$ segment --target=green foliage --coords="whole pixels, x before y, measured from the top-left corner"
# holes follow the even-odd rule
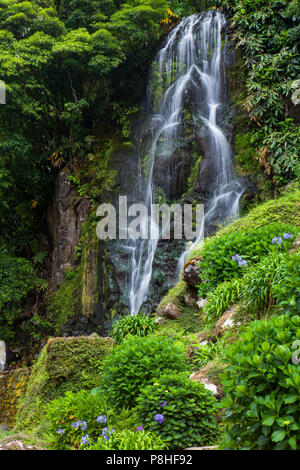
[[[170,340],[162,337],[158,338],[149,336],[150,337],[129,337],[122,342],[122,344],[116,347],[103,363],[103,385],[109,397],[110,402],[116,406],[124,406],[131,407],[135,404],[137,397],[143,388],[150,383],[152,383],[155,378],[168,371],[178,371],[187,370],[188,366],[187,360],[184,356],[181,348]]]
[[[204,307],[205,320],[209,320],[221,317],[222,314],[239,299],[240,288],[243,278],[241,279],[233,279],[229,281],[225,281],[221,283],[213,290],[208,294],[207,302]]]
[[[246,88],[242,100],[251,120],[252,136],[251,140],[258,152],[260,162],[276,184],[284,184],[295,177],[296,168],[299,163],[300,146],[299,131],[291,118],[287,119],[290,115],[288,101],[293,91],[293,82],[299,75],[299,64],[297,46],[297,38],[299,34],[299,26],[296,20],[299,15],[299,8],[296,1],[292,3],[288,0],[265,2],[258,0],[224,0],[223,4],[231,9],[234,27],[233,38],[237,47],[242,49],[247,71]]]
[[[53,443],[54,447],[63,450],[67,450],[81,447],[81,437],[88,435],[90,441],[96,441],[100,437],[99,441],[105,442],[102,438],[102,432],[104,428],[109,427],[115,429],[117,434],[125,430],[136,430],[138,418],[134,412],[130,410],[109,408],[103,391],[99,388],[91,390],[81,390],[78,392],[68,392],[62,397],[52,401],[45,407],[46,411],[46,419],[49,423],[49,429],[52,435]],[[58,429],[62,429],[64,432],[57,433]]]
[[[14,339],[14,330],[13,325],[19,318],[23,312],[25,305],[25,301],[29,293],[36,294],[46,287],[46,283],[36,275],[34,268],[31,262],[21,258],[14,257],[2,252],[0,256],[0,319],[1,339],[9,342]]]
[[[142,337],[146,336],[149,334],[153,333],[157,325],[156,324],[154,318],[149,316],[142,313],[137,314],[132,316],[126,316],[118,320],[113,326],[111,332],[111,336],[117,343],[121,343],[128,335],[132,335]]]
[[[152,432],[158,435],[169,444],[170,449],[181,449],[187,447],[197,446],[209,444],[215,442],[216,438],[217,427],[214,415],[216,412],[216,400],[210,391],[206,390],[203,384],[191,380],[183,374],[175,373],[163,375],[153,384],[146,386],[141,392],[137,400],[137,411],[143,425]],[[164,421],[160,423],[154,419],[157,414],[163,415]]]
[[[282,260],[280,267],[280,276],[277,282],[272,281],[271,295],[275,298],[278,305],[286,314],[299,314],[300,310],[300,252]]]
[[[98,337],[76,337],[72,338],[56,338],[48,341],[47,345],[43,348],[39,358],[33,366],[25,395],[21,397],[18,407],[17,422],[18,430],[22,431],[24,427],[31,428],[37,426],[41,419],[44,413],[44,405],[57,398],[63,396],[65,392],[70,391],[76,392],[85,389],[89,390],[99,384],[102,368],[103,359],[109,352],[112,346],[111,342],[107,339]]]
[[[50,298],[48,306],[48,317],[52,324],[55,333],[58,334],[61,332],[61,328],[65,325],[68,319],[76,315],[79,310],[80,288],[80,284],[82,272],[80,268],[71,269],[66,272],[66,278],[59,288]]]
[[[242,305],[244,310],[251,314],[255,318],[260,317],[263,313],[267,314],[272,306],[275,300],[272,295],[273,287],[285,281],[285,275],[283,267],[285,262],[290,258],[288,254],[278,253],[269,255],[265,258],[257,265],[249,269],[243,278],[241,283],[239,301]]]
[[[299,449],[300,437],[299,409],[300,403],[300,373],[299,366],[291,360],[295,350],[292,346],[300,340],[300,315],[290,316],[285,314],[270,320],[262,320],[252,323],[240,340],[232,345],[227,353],[229,365],[222,378],[223,387],[226,395],[221,405],[226,409],[225,418],[230,424],[227,429],[227,436],[224,446],[228,448],[239,449],[281,449]]]
[[[154,450],[164,450],[168,449],[167,444],[160,439],[160,437],[156,436],[149,432],[144,430],[138,431],[125,430],[119,433],[117,432],[111,433],[110,437],[105,441],[101,436],[97,442],[91,445],[86,447],[86,450]]]
[[[216,342],[209,342],[206,344],[201,344],[195,335],[192,339],[193,340],[192,347],[192,353],[193,363],[197,370],[201,369],[209,363],[213,359],[217,356],[223,356],[226,346],[226,342],[223,338],[221,339],[216,338]]]
[[[238,262],[231,258],[237,254],[239,255],[248,263],[256,263],[269,253],[273,251],[286,251],[291,247],[292,239],[286,240],[282,238],[282,245],[277,245],[271,242],[277,236],[282,237],[284,233],[291,233],[294,237],[297,232],[296,228],[285,224],[275,223],[253,230],[235,232],[226,234],[221,237],[216,237],[206,242],[202,251],[201,270],[201,279],[205,281],[199,287],[199,295],[204,295],[210,290],[225,280],[241,277],[249,266],[239,266]]]
[[[128,139],[129,130],[125,110],[134,108],[139,97],[140,88],[132,78],[136,73],[143,74],[154,45],[164,32],[160,21],[167,13],[167,3],[163,0],[149,0],[122,2],[85,0],[33,2],[14,0],[7,0],[1,3],[0,14],[0,56],[1,78],[6,84],[7,104],[0,107],[0,118],[2,123],[0,139],[0,196],[3,203],[0,209],[1,237],[21,255],[32,255],[34,234],[40,227],[57,169],[68,163],[77,178],[78,168],[92,151],[85,138],[101,126],[101,132],[112,135],[112,126],[117,131],[121,126]],[[127,95],[120,111],[124,118],[122,122],[114,118],[114,104],[119,101],[119,95]],[[99,142],[93,146],[102,148]],[[143,80],[139,79],[142,87]]]
[[[275,305],[280,309],[286,312],[295,314],[299,312],[300,308],[299,273],[299,254],[273,253],[263,258],[261,262],[249,268],[242,278],[224,282],[218,285],[216,289],[209,293],[207,302],[204,308],[206,319],[210,319],[219,318],[229,307],[235,303],[239,303],[244,311],[250,314],[254,319],[268,313]]]

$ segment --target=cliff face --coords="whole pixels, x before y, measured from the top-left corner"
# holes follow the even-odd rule
[[[75,250],[80,240],[82,229],[82,225],[85,221],[91,205],[88,199],[78,198],[76,191],[69,180],[66,170],[61,170],[57,177],[54,192],[53,200],[49,205],[47,217],[47,223],[51,249],[51,286],[53,291],[56,291],[65,279],[65,270],[74,266],[74,260]]]

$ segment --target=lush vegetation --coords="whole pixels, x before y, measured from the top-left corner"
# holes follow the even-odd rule
[[[280,0],[269,1],[265,0],[224,0],[223,4],[230,9],[232,16],[232,36],[236,46],[242,50],[246,71],[246,81],[243,93],[239,98],[239,102],[247,112],[251,123],[251,142],[257,151],[257,158],[275,184],[282,185],[299,175],[299,153],[300,148],[299,129],[291,111],[292,105],[290,101],[291,97],[300,84],[296,80],[299,76],[299,55],[297,40],[299,33],[299,22],[300,10],[298,1]]]
[[[178,450],[194,446],[217,445],[224,449],[277,450],[300,450],[300,386],[299,360],[300,326],[299,183],[300,168],[299,119],[300,92],[298,39],[300,10],[298,0],[64,0],[0,0],[0,93],[5,82],[7,103],[0,106],[0,339],[11,347],[13,375],[3,374],[0,381],[0,419],[16,425],[7,434],[21,432],[21,440],[52,450]],[[140,313],[131,317],[116,308],[106,313],[105,297],[118,304],[118,295],[107,276],[106,245],[98,247],[95,232],[95,208],[107,196],[112,201],[120,186],[118,169],[112,165],[112,155],[122,155],[140,143],[133,131],[133,122],[140,119],[149,66],[162,40],[183,17],[211,8],[220,8],[227,18],[226,37],[237,50],[236,62],[228,72],[237,125],[236,162],[249,181],[242,204],[245,215],[219,230],[190,252],[188,263],[199,268],[199,287],[181,280],[166,293],[157,310],[160,319]],[[80,240],[69,261],[60,268],[65,277],[57,291],[51,284],[54,262],[53,246],[57,232],[50,222],[58,172],[63,169],[73,191],[71,197],[75,211],[83,201],[87,207]],[[198,155],[187,182],[186,198],[200,203],[191,190],[198,178],[201,159]],[[113,320],[109,338],[92,333],[102,317],[104,336],[110,330],[105,323],[107,313]],[[163,316],[167,304],[177,308],[179,318],[174,320]],[[85,302],[91,302],[94,317],[85,311]],[[75,225],[83,221],[79,210]]]
[[[125,340],[121,345],[114,349],[112,353],[103,364],[104,371],[103,378],[104,386],[111,402],[116,405],[123,406],[133,406],[136,402],[136,400],[143,387],[154,379],[159,377],[163,373],[174,371],[180,372],[187,369],[188,365],[181,348],[177,346],[170,340],[166,338],[144,337],[131,336]]]
[[[235,232],[225,235],[221,238],[216,237],[206,243],[203,249],[202,254],[203,258],[200,262],[201,276],[202,283],[199,287],[199,294],[204,295],[219,283],[232,278],[236,279],[242,276],[251,264],[255,264],[270,252],[287,251],[290,247],[297,231],[297,228],[285,224],[275,223],[253,230]]]
[[[215,415],[217,413],[216,404],[216,399],[212,396],[211,392],[205,389],[203,384],[191,381],[185,374],[181,375],[177,373],[162,375],[152,384],[145,387],[141,392],[137,400],[138,403],[137,410],[138,415],[147,428],[159,436],[168,443],[170,449],[175,449],[209,444],[212,440],[216,438],[217,426]]]
[[[223,383],[226,394],[223,405],[226,409],[225,418],[232,424],[228,428],[225,445],[231,448],[254,449],[298,449],[300,436],[299,408],[300,374],[298,363],[292,360],[295,350],[292,345],[300,339],[300,316],[283,315],[269,320],[261,320],[253,323],[239,341],[231,346],[227,354],[230,365],[224,374]]]
[[[127,316],[123,318],[118,320],[113,326],[111,332],[111,336],[117,343],[121,343],[128,335],[136,335],[142,337],[146,336],[154,332],[156,325],[154,318],[140,313],[136,315],[132,316]]]

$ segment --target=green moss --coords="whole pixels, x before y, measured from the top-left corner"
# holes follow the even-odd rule
[[[80,301],[81,283],[82,271],[79,266],[78,268],[72,268],[66,271],[66,278],[58,290],[51,296],[48,307],[48,319],[53,326],[55,334],[59,334],[62,328],[68,320],[80,312]]]
[[[28,380],[30,373],[30,369],[26,368],[21,369],[17,369],[0,375],[0,423],[3,422],[7,425],[10,426],[14,424],[16,414],[17,410],[17,406],[20,398],[25,392]]]
[[[248,214],[242,217],[225,227],[221,229],[216,233],[215,237],[220,237],[226,234],[238,231],[246,231],[250,229],[256,229],[268,224],[279,222],[285,223],[300,227],[300,190],[298,185],[292,185],[286,188],[284,195],[276,199],[270,200],[250,210]],[[201,255],[201,252],[203,248],[203,241],[189,254],[189,259],[193,259]]]
[[[31,428],[39,422],[43,414],[43,409],[44,405],[53,399],[60,397],[67,391],[78,391],[82,389],[90,389],[98,385],[100,378],[99,371],[101,368],[101,363],[112,347],[112,340],[106,338],[102,338],[97,337],[86,337],[60,338],[50,339],[45,347],[44,347],[38,360],[33,367],[25,394],[18,405],[17,422],[17,429]]]
[[[244,176],[248,174],[257,174],[260,170],[256,158],[256,150],[253,146],[251,142],[251,133],[247,133],[243,134],[237,134],[235,142],[236,147],[236,151],[235,160],[237,172]]]
[[[184,296],[188,291],[188,287],[185,281],[180,281],[175,287],[171,289],[168,293],[163,299],[159,305],[157,310],[158,312],[165,306],[169,303],[173,303],[178,306],[183,306],[184,304]]]

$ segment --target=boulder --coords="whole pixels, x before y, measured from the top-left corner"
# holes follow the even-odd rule
[[[187,307],[194,307],[196,303],[195,299],[189,294],[187,292],[184,296],[184,301]]]
[[[182,275],[182,279],[191,287],[195,287],[201,283],[200,275],[201,271],[201,266],[200,266],[202,258],[203,257],[200,257],[190,260],[185,264]]]
[[[208,300],[206,299],[200,299],[197,301],[197,305],[200,310],[204,310],[203,309],[205,306]]]
[[[218,321],[215,326],[214,335],[215,337],[219,337],[228,329],[233,327],[238,324],[234,319],[234,317],[239,308],[239,305],[235,304],[235,305],[231,306],[222,316]]]
[[[224,397],[224,393],[220,385],[215,383],[213,380],[208,377],[208,372],[210,368],[209,365],[207,365],[199,371],[194,372],[190,377],[191,380],[196,381],[203,384],[206,389],[211,391],[216,398],[220,399]]]
[[[159,325],[161,325],[165,324],[165,319],[161,317],[158,317],[155,319],[155,323]]]
[[[159,312],[163,315],[169,319],[174,320],[179,319],[182,314],[182,313],[178,307],[173,303],[169,303]]]
[[[300,237],[298,237],[293,243],[289,251],[291,254],[296,253],[297,253],[300,247]]]

